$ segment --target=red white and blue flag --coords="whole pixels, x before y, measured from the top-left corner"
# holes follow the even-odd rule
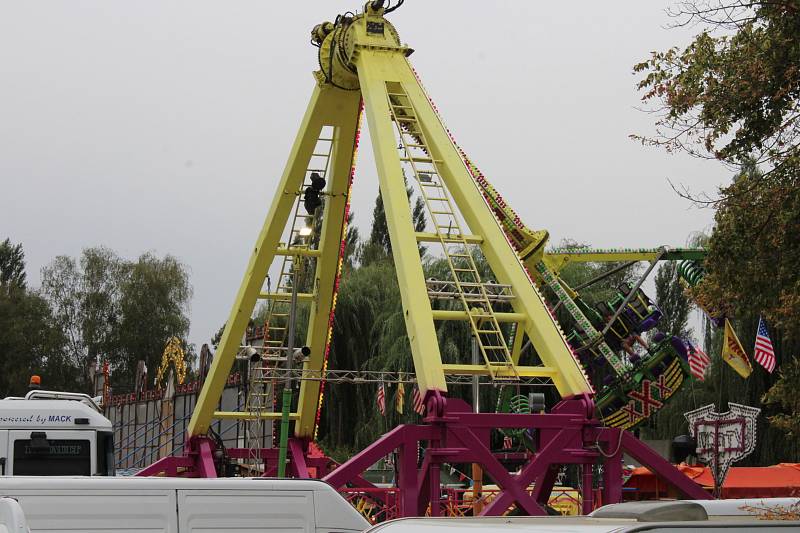
[[[420,391],[418,385],[415,385],[412,392],[412,397],[413,409],[418,415],[423,415],[425,411],[425,405]]]
[[[691,373],[698,381],[704,381],[706,370],[710,363],[710,357],[700,349],[690,345],[688,357],[688,361]]]
[[[381,415],[385,416],[386,412],[386,399],[384,383],[382,381],[379,385],[377,393],[377,397],[376,401],[378,409]]]
[[[774,349],[770,339],[766,324],[763,317],[759,317],[758,329],[755,342],[754,355],[754,359],[770,373],[772,373],[776,365],[776,361]]]

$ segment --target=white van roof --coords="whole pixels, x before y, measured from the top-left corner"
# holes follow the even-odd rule
[[[314,479],[270,478],[193,478],[171,477],[134,477],[50,476],[15,476],[0,479],[0,490],[12,495],[14,489],[42,489],[65,490],[86,488],[99,490],[156,489],[187,489],[192,490],[209,488],[214,489],[295,490],[310,490],[320,492],[336,492],[330,485],[323,481]]]
[[[748,498],[746,499],[693,500],[692,501],[703,506],[710,517],[721,516],[754,516],[754,510],[766,510],[780,508],[786,509],[800,505],[800,498]]]
[[[409,531],[416,533],[457,533],[463,531],[467,532],[492,533],[534,532],[539,533],[608,533],[624,527],[638,524],[635,520],[615,519],[604,519],[581,517],[465,517],[461,518],[403,518],[389,521],[376,526],[368,530],[369,533],[397,533]]]
[[[374,527],[369,532],[391,533],[412,530],[416,533],[453,533],[457,531],[474,531],[484,533],[500,533],[510,531],[539,533],[582,532],[600,533],[652,529],[660,530],[667,526],[683,529],[701,529],[709,527],[737,528],[741,530],[774,525],[798,529],[800,522],[775,521],[765,522],[747,508],[788,508],[800,502],[800,498],[766,498],[762,499],[716,500],[641,501],[606,505],[597,509],[590,516],[562,517],[527,517],[519,516],[463,518],[459,519],[445,518],[412,518],[393,520]]]
[[[318,527],[329,527],[333,530],[362,531],[369,527],[369,522],[337,492],[328,484],[320,480],[297,479],[253,478],[214,478],[208,479],[192,478],[144,477],[37,476],[17,476],[0,478],[0,494],[21,497],[26,494],[44,494],[57,492],[114,494],[115,490],[127,495],[135,491],[151,490],[171,491],[175,490],[258,491],[271,492],[308,491],[313,492],[314,510]]]
[[[46,400],[2,399],[0,403],[0,429],[89,429],[111,431],[112,423],[98,411],[79,401],[71,400]]]
[[[772,531],[776,528],[786,528],[786,533],[800,529],[800,522],[792,521],[766,521],[743,517],[742,520],[673,522],[641,522],[634,519],[610,518],[594,518],[586,516],[573,516],[558,517],[552,516],[532,517],[510,516],[506,517],[419,518],[404,518],[392,520],[375,526],[364,533],[458,533],[462,532],[489,533],[582,533],[669,532],[691,531],[701,533],[707,528],[714,531],[724,530],[751,533],[758,533],[759,527]]]

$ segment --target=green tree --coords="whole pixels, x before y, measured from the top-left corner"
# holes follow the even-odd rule
[[[47,389],[84,391],[79,369],[64,358],[62,349],[65,341],[64,335],[54,323],[50,310],[46,301],[34,293],[30,293],[23,289],[14,289],[10,293],[0,292],[0,372],[0,397],[11,395],[24,395],[27,389],[29,377],[33,374],[40,374]]]
[[[25,393],[30,375],[37,374],[42,376],[44,385],[48,388],[74,390],[76,385],[77,369],[64,359],[63,350],[66,338],[54,322],[50,309],[46,301],[26,287],[24,255],[21,243],[13,246],[7,238],[0,246],[0,397],[11,395],[21,395]]]
[[[82,385],[87,388],[91,378],[88,371],[101,354],[108,356],[115,347],[115,333],[120,311],[120,284],[125,272],[124,263],[112,250],[102,247],[84,249],[79,261],[66,256],[59,256],[42,269],[42,294],[50,303],[57,323],[67,336],[66,355],[74,366],[83,369]]]
[[[763,397],[764,404],[778,406],[778,411],[770,417],[770,421],[775,428],[785,432],[787,436],[796,442],[800,433],[800,390],[797,386],[800,381],[800,359],[795,358],[784,365],[779,372],[779,378],[776,382]]]
[[[7,291],[12,287],[26,287],[26,278],[24,258],[24,253],[21,243],[13,245],[8,237],[0,245],[0,286]]]
[[[382,196],[380,192],[376,198],[373,213],[370,236],[360,249],[359,260],[366,264],[377,260],[381,260],[391,257],[392,249]],[[414,198],[412,212],[412,223],[416,232],[421,232],[425,230],[427,222],[425,213],[426,207],[423,199],[419,196],[414,197],[413,190],[406,180],[406,190],[410,203]],[[424,247],[420,246],[420,253],[424,255]]]
[[[156,369],[167,340],[174,335],[184,339],[188,331],[188,304],[192,293],[185,267],[170,255],[160,259],[150,254],[144,254],[135,261],[124,260],[108,248],[99,247],[85,249],[78,260],[61,255],[42,270],[42,292],[52,307],[56,322],[67,335],[66,355],[73,366],[86,370],[100,357],[109,357],[113,373],[112,385],[123,390],[132,387],[138,360],[144,359],[149,369]],[[84,383],[88,383],[88,373],[84,372]]]
[[[149,369],[157,368],[167,341],[173,336],[185,339],[189,331],[188,307],[192,292],[186,267],[175,258],[168,255],[161,259],[148,252],[126,266],[126,273],[119,288],[120,296],[120,316],[115,334],[117,366],[114,377],[116,383],[133,383],[137,361],[143,359]],[[186,351],[189,356],[192,352],[190,345]]]
[[[760,163],[768,163],[770,168],[759,181],[766,183],[796,184],[800,162],[798,118],[798,101],[800,95],[800,4],[796,0],[743,2],[736,0],[693,1],[679,2],[673,14],[681,25],[698,23],[703,29],[683,51],[676,47],[663,52],[654,52],[650,59],[635,66],[633,71],[645,74],[637,86],[644,92],[643,101],[655,104],[660,112],[657,135],[652,138],[637,137],[645,142],[737,165],[753,157]]]
[[[736,0],[720,0],[713,2],[683,2],[677,15],[682,23],[698,21],[707,27],[686,48],[654,53],[650,59],[635,66],[633,70],[645,74],[638,87],[644,92],[643,100],[655,104],[661,112],[655,138],[637,137],[646,143],[715,159],[740,170],[733,183],[721,189],[718,199],[693,199],[717,207],[716,224],[709,247],[707,284],[697,293],[704,303],[735,313],[735,307],[745,301],[757,305],[773,324],[788,331],[800,331],[800,274],[795,266],[800,255],[800,240],[795,239],[800,223],[797,216],[800,198],[797,180],[800,173],[800,67],[800,4],[796,2],[740,2]],[[713,29],[730,30],[714,35]]]
[[[677,263],[670,261],[660,265],[655,277],[656,302],[664,315],[658,326],[659,331],[684,338],[689,338],[692,332],[688,325],[689,316],[693,307],[684,287],[678,278]]]

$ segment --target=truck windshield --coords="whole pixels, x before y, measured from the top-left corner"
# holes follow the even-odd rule
[[[56,475],[91,475],[90,440],[28,439],[14,441],[13,475],[51,476]]]

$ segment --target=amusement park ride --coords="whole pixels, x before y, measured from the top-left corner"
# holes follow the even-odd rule
[[[362,473],[383,456],[396,452],[401,515],[409,516],[440,513],[440,469],[444,463],[479,463],[502,490],[481,512],[485,515],[504,514],[512,504],[522,513],[542,514],[561,465],[583,465],[583,510],[592,510],[594,464],[602,463],[602,497],[605,504],[621,500],[623,451],[691,498],[706,499],[709,495],[627,431],[661,407],[689,375],[684,341],[655,335],[644,357],[623,349],[631,337],[655,327],[661,313],[639,288],[644,277],[632,286],[623,284],[614,300],[590,306],[558,274],[571,262],[651,262],[645,276],[661,260],[700,261],[703,250],[675,249],[596,251],[585,249],[545,250],[548,232],[529,230],[454,141],[407,58],[412,53],[385,16],[398,7],[378,0],[367,2],[362,13],[341,15],[312,29],[312,42],[320,51],[316,85],[188,427],[186,455],[163,458],[138,475],[225,476],[224,461],[257,459],[265,475],[274,475],[286,463],[290,476],[307,477],[314,473],[335,487],[369,487]],[[347,217],[363,114],[369,125],[416,377],[427,410],[422,424],[398,426],[342,465],[308,453],[318,424],[344,250]],[[223,449],[209,430],[214,419],[246,420],[255,425],[281,419],[281,411],[266,403],[267,392],[251,393],[244,411],[218,412],[219,399],[235,358],[250,357],[264,391],[271,375],[299,376],[299,398],[288,416],[295,426],[284,464],[279,448]],[[464,401],[448,397],[448,382],[457,376],[506,386],[536,380],[552,382],[561,400],[547,412],[535,412],[508,397],[496,413],[477,412]],[[465,353],[459,361],[442,361],[436,327],[442,321],[459,321],[469,330],[477,358]],[[520,473],[511,474],[492,451],[489,438],[494,429],[525,434],[526,451],[518,454]],[[264,347],[244,353],[241,342],[258,300],[267,300],[270,311]],[[293,315],[286,310],[306,301],[309,315],[304,350],[296,359]],[[406,187],[412,184],[426,205],[429,232],[414,230]],[[420,257],[420,243],[447,264],[449,274],[442,280],[426,279]],[[280,264],[280,275],[274,288],[266,281],[274,260]],[[295,359],[302,360],[303,370],[290,368]],[[276,367],[285,364],[291,373],[281,375]],[[418,454],[420,444],[425,450],[420,464]]]

